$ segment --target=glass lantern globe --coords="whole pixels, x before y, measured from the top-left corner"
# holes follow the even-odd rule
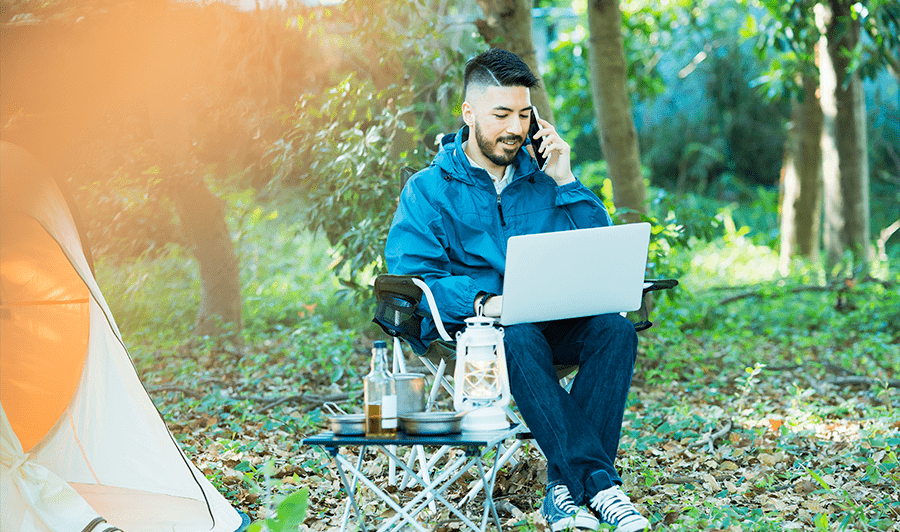
[[[495,326],[495,319],[481,316],[466,319],[466,328],[457,334],[454,407],[458,412],[467,412],[462,422],[462,431],[488,431],[505,429],[510,426],[504,408],[510,403],[510,396],[502,329]]]

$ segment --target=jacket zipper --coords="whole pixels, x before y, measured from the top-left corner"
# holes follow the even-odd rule
[[[501,197],[498,193],[497,198],[497,209],[500,217],[501,225],[502,226],[506,226],[501,201]]]

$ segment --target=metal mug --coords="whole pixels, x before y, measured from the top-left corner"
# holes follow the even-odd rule
[[[396,384],[397,400],[397,411],[398,415],[415,412],[420,412],[424,411],[425,405],[425,375],[421,373],[395,373],[393,376]]]

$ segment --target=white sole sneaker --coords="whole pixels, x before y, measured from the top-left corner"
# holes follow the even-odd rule
[[[649,520],[642,516],[636,509],[631,501],[617,485],[600,492],[591,499],[591,506],[599,515],[603,522],[616,527],[616,532],[642,532],[650,529]]]

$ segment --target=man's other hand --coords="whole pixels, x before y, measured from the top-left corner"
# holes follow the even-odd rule
[[[484,316],[498,318],[500,317],[502,308],[502,296],[498,295],[489,298],[484,304],[482,312]]]

